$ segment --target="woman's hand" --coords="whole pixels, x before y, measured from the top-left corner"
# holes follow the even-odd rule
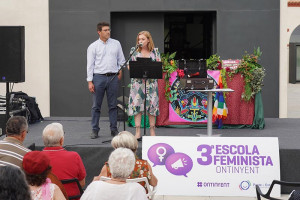
[[[147,163],[148,165],[149,171],[151,178],[149,181],[149,184],[154,187],[157,185],[158,181],[158,180],[154,174],[153,174],[151,166],[150,167],[149,163]]]

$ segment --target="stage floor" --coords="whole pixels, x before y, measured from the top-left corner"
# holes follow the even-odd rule
[[[101,129],[99,133],[100,137],[96,139],[90,139],[90,117],[50,117],[41,122],[29,125],[29,132],[24,143],[25,146],[29,146],[34,142],[37,150],[42,150],[43,146],[42,136],[42,132],[45,126],[54,122],[59,122],[64,126],[65,136],[65,143],[64,145],[66,149],[78,152],[81,156],[87,171],[87,176],[86,181],[87,185],[91,182],[94,176],[98,175],[105,161],[107,161],[109,155],[112,150],[109,139],[111,140],[108,117],[101,117],[100,124]],[[281,176],[281,180],[290,181],[296,181],[300,182],[300,144],[300,132],[298,127],[300,123],[300,119],[298,118],[281,119],[275,118],[267,118],[265,121],[266,125],[264,130],[246,128],[242,129],[213,129],[213,135],[219,135],[219,137],[278,137],[279,139],[280,156]],[[194,137],[198,137],[198,133],[206,136],[207,132],[206,128],[170,128],[160,127],[156,129],[156,136],[173,136]],[[135,128],[126,126],[126,130],[134,134]],[[138,156],[141,156],[142,143],[139,142]],[[119,131],[123,131],[123,122],[118,122]],[[290,191],[287,189],[283,188],[281,192],[286,193]],[[149,135],[149,129],[147,129],[147,135]]]
[[[111,139],[110,135],[109,122],[108,117],[102,117],[100,121],[100,127],[99,138],[95,139],[90,139],[91,128],[90,123],[91,122],[89,117],[50,117],[41,122],[29,125],[29,132],[23,145],[29,145],[34,143],[38,146],[43,146],[42,136],[42,132],[45,126],[54,122],[59,122],[64,126],[65,136],[65,145],[70,146],[105,146],[110,147],[109,143],[104,144],[101,142]],[[240,129],[213,129],[213,135],[218,135],[221,137],[279,137],[279,145],[280,149],[300,149],[299,140],[300,142],[300,133],[299,128],[300,122],[300,118],[281,119],[275,118],[268,118],[264,120],[266,125],[263,130],[246,128]],[[170,128],[160,127],[156,129],[156,136],[190,136],[197,137],[197,134],[207,135],[207,128]],[[119,131],[124,131],[123,122],[118,122]],[[126,126],[126,130],[135,134],[135,128]],[[147,135],[149,135],[149,129],[147,129]]]

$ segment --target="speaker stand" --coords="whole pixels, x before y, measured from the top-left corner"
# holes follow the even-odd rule
[[[6,82],[6,120],[10,119],[9,118],[9,82]]]
[[[6,134],[6,125],[7,121],[9,118],[9,82],[6,82],[6,94],[5,105],[6,103],[5,108],[6,106],[5,114],[0,114],[0,137]]]

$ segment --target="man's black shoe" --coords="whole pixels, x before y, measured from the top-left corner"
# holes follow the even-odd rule
[[[95,132],[93,131],[90,136],[91,139],[95,139],[99,137],[97,132]]]
[[[117,135],[118,135],[119,131],[118,133],[118,130],[114,130],[116,131],[111,131],[111,136],[114,137]]]

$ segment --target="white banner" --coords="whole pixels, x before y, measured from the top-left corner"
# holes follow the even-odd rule
[[[196,196],[256,196],[255,189],[255,185],[259,184],[263,191],[266,191],[274,179],[280,180],[279,151],[278,138],[272,137],[174,137],[159,137],[161,136],[151,137],[143,137],[142,157],[152,166],[153,172],[158,177],[158,195],[173,195]],[[280,197],[280,188],[276,186],[273,190],[272,195]]]

